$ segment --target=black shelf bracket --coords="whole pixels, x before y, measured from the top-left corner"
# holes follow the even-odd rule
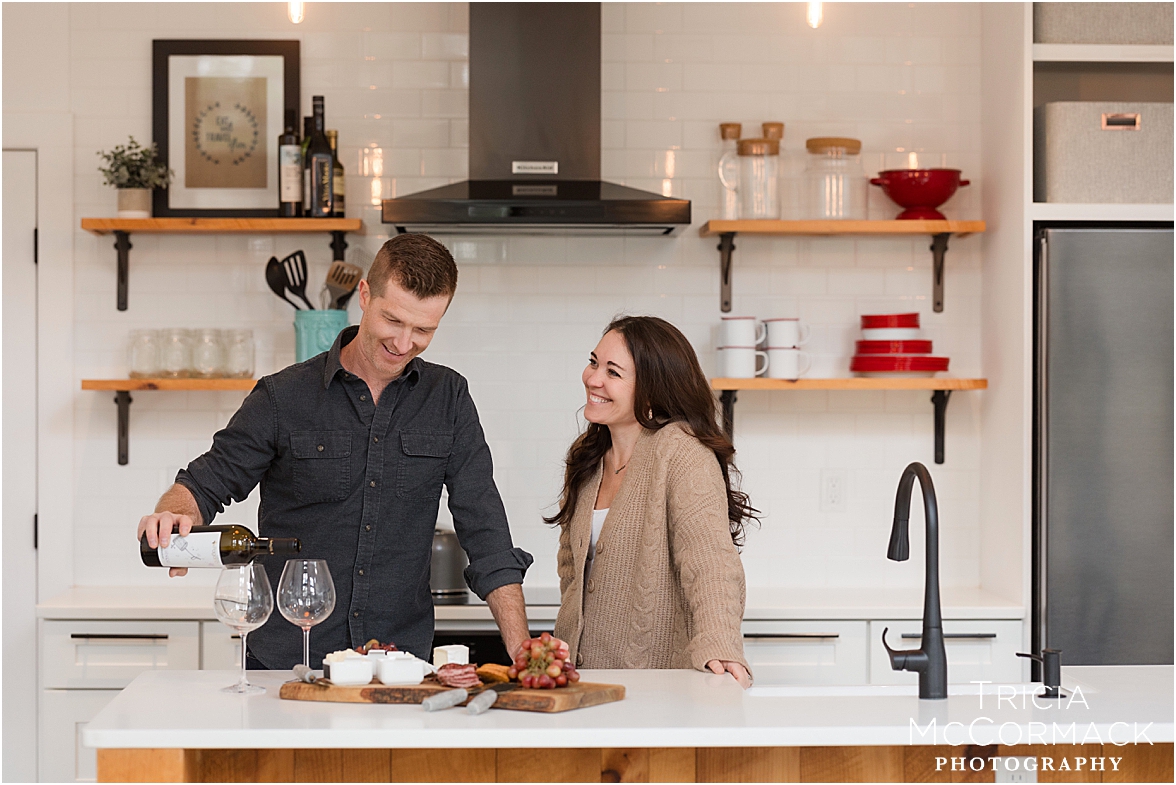
[[[114,246],[117,252],[117,310],[122,311],[127,311],[129,267],[129,252],[132,246],[128,232],[115,230],[114,234],[116,239]]]
[[[736,391],[732,390],[723,390],[720,395],[720,399],[722,412],[722,427],[729,439],[733,440],[734,418],[734,405],[737,399]]]
[[[940,233],[932,236],[932,243],[930,247],[933,257],[933,311],[938,313],[943,311],[944,293],[944,266],[950,233]]]
[[[935,433],[934,442],[934,463],[939,464],[944,464],[945,425],[947,405],[951,395],[952,390],[935,390],[931,398],[934,408],[934,429]]]
[[[946,411],[952,390],[934,390],[931,399],[934,409],[934,463],[939,464],[945,463],[944,454]],[[722,425],[724,431],[728,437],[733,440],[734,422],[734,411],[737,395],[735,390],[723,390],[720,394]]]
[[[129,391],[121,390],[116,392],[114,400],[118,408],[118,465],[128,465],[129,456],[129,408],[133,400]]]
[[[345,237],[347,232],[343,231],[331,231],[332,240],[330,246],[333,253],[333,260],[343,261],[345,257],[345,251],[348,246]]]
[[[721,311],[725,313],[730,312],[732,307],[731,276],[732,254],[735,249],[734,241],[735,233],[731,232],[720,234],[720,242],[717,247],[720,252],[721,268]]]

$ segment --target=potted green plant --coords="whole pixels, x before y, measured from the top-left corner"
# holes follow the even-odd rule
[[[152,188],[167,188],[174,174],[165,164],[157,160],[158,153],[155,144],[144,148],[133,137],[129,137],[129,144],[116,146],[109,152],[99,150],[98,154],[106,163],[106,167],[98,167],[104,178],[104,184],[118,188],[118,218],[151,218]]]

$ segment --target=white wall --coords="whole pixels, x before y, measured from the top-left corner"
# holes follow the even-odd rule
[[[891,154],[914,150],[962,169],[974,182],[944,208],[949,217],[979,218],[980,190],[980,14],[977,4],[827,4],[821,29],[806,27],[803,4],[604,4],[602,174],[610,180],[692,199],[695,225],[676,238],[451,238],[461,275],[457,298],[426,358],[450,365],[468,377],[488,435],[516,541],[537,557],[528,582],[554,585],[556,535],[539,520],[558,495],[560,459],[578,429],[579,370],[607,320],[618,312],[659,314],[680,325],[711,372],[719,288],[717,240],[699,238],[696,228],[714,214],[717,123],[740,120],[749,136],[763,120],[786,122],[786,162],[794,166],[809,135],[861,137],[873,172]],[[400,195],[461,179],[466,173],[467,10],[464,4],[309,4],[304,24],[289,24],[283,4],[69,4],[67,29],[52,30],[55,52],[69,63],[67,82],[36,74],[46,85],[9,95],[6,68],[5,113],[62,104],[74,115],[74,218],[115,214],[115,192],[101,185],[96,152],[134,137],[150,140],[152,38],[299,38],[302,42],[302,101],[324,94],[329,127],[338,128],[348,177],[348,215],[365,219],[366,235],[351,240],[371,254],[387,236],[371,194]],[[130,466],[115,463],[115,408],[108,394],[78,391],[80,378],[125,376],[124,344],[130,328],[173,326],[252,327],[258,340],[258,372],[269,373],[293,361],[292,314],[266,288],[261,270],[267,258],[304,247],[312,261],[311,281],[320,281],[331,256],[324,237],[132,237],[129,311],[115,311],[113,242],[74,229],[74,305],[60,315],[59,329],[73,334],[74,462],[60,470],[74,505],[74,580],[79,584],[161,583],[166,578],[139,565],[132,544],[134,524],[187,461],[204,450],[243,397],[237,393],[138,393],[131,411]],[[956,393],[948,412],[947,464],[933,466],[929,393],[741,393],[736,415],[738,457],[752,501],[767,515],[743,552],[750,586],[920,586],[922,536],[914,535],[912,560],[899,566],[883,559],[896,481],[905,463],[918,459],[932,467],[941,499],[943,583],[974,586],[979,582],[980,393]],[[980,246],[977,238],[954,239],[948,257],[945,312],[933,315],[929,302],[931,279],[928,239],[738,239],[734,275],[735,313],[800,316],[813,324],[814,375],[846,375],[858,314],[918,310],[938,353],[952,357],[952,376],[981,376]],[[835,515],[819,511],[818,482],[823,468],[845,469],[849,477],[849,511]],[[383,178],[361,177],[360,148],[382,150]],[[872,215],[890,218],[896,211],[875,193]],[[255,505],[248,503],[228,518],[253,522]]]

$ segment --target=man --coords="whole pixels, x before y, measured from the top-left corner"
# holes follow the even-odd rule
[[[520,584],[532,557],[512,544],[505,511],[492,476],[492,459],[465,379],[452,370],[417,358],[428,346],[455,293],[458,269],[444,246],[422,234],[402,234],[384,243],[359,289],[362,323],[342,331],[329,352],[261,379],[207,453],[193,460],[137,528],[152,547],[168,544],[174,523],[182,536],[195,524],[207,523],[231,501],[243,501],[260,480],[259,534],[269,537],[299,537],[302,557],[327,560],[337,591],[336,609],[312,634],[312,667],[329,651],[360,645],[375,637],[427,660],[431,653],[434,618],[429,583],[431,547],[442,485],[447,488],[455,529],[471,563],[464,575],[473,591],[488,602],[508,651],[515,655],[529,634]],[[284,670],[301,661],[300,631],[275,612],[267,624],[247,636],[253,666]],[[277,587],[283,562],[263,558],[271,585]],[[173,567],[172,576],[187,572]]]

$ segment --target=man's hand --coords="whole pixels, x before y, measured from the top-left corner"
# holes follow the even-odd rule
[[[522,651],[523,644],[530,636],[521,584],[507,584],[494,590],[487,595],[486,600],[498,625],[506,650],[513,659]]]
[[[141,518],[137,528],[137,540],[146,535],[148,544],[152,548],[162,547],[166,548],[170,542],[174,527],[178,527],[177,536],[187,536],[193,526],[202,524],[202,519],[196,501],[189,490],[182,485],[174,484],[161,498],[156,507],[156,512]],[[173,577],[184,576],[187,572],[187,568],[169,568],[169,576]]]
[[[707,667],[715,674],[722,674],[726,672],[730,673],[745,690],[750,687],[752,682],[751,676],[741,663],[733,661],[712,660],[707,663]]]

